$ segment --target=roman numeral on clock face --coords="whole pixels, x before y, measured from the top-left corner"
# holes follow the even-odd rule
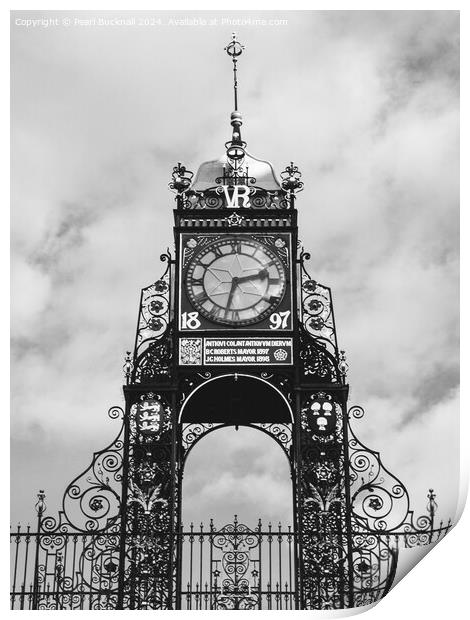
[[[262,300],[267,302],[271,304],[275,303],[279,301],[279,296],[266,296],[262,297]]]
[[[223,315],[223,309],[218,306],[213,305],[211,309],[208,314],[210,319],[214,319],[221,318]]]
[[[240,320],[240,314],[238,310],[232,310],[226,309],[224,314],[224,318],[234,322]]]
[[[241,240],[237,239],[236,239],[232,241],[231,245],[234,252],[240,254],[242,251],[242,244]]]
[[[204,291],[203,291],[198,294],[194,296],[195,301],[196,301],[199,303],[203,303],[209,299],[209,298],[208,294]]]

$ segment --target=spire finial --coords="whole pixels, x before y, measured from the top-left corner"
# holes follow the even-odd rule
[[[238,111],[238,94],[237,90],[238,86],[237,77],[237,62],[238,58],[242,53],[244,46],[239,42],[237,38],[236,33],[232,33],[232,41],[224,48],[228,55],[231,56],[233,64],[234,93],[234,111]]]
[[[244,157],[244,147],[247,145],[242,141],[241,136],[242,116],[238,109],[238,94],[237,65],[238,57],[242,54],[244,47],[237,39],[236,33],[232,33],[232,41],[224,48],[228,55],[232,58],[233,66],[234,96],[234,110],[231,114],[232,136],[232,141],[226,144],[228,158],[231,163],[232,167],[236,167],[240,164]]]

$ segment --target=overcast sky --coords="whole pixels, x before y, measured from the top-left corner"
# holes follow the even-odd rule
[[[298,201],[301,240],[313,256],[308,267],[312,277],[333,289],[338,335],[350,363],[351,403],[365,406],[367,416],[353,425],[361,441],[381,453],[384,463],[407,485],[418,513],[424,511],[428,487],[435,488],[441,517],[452,516],[459,484],[458,423],[458,122],[458,14],[454,12],[335,12],[232,13],[198,12],[197,18],[287,18],[285,26],[236,27],[246,50],[239,64],[239,105],[244,117],[243,136],[252,155],[271,161],[279,173],[291,159],[302,169],[305,188]],[[133,344],[140,289],[160,277],[159,254],[172,244],[172,196],[167,187],[172,166],[179,160],[195,171],[202,161],[220,156],[230,135],[229,119],[232,108],[231,62],[223,51],[234,26],[166,26],[170,13],[155,13],[162,26],[105,27],[73,26],[74,19],[123,13],[12,13],[12,522],[32,520],[36,490],[46,488],[49,514],[54,514],[65,486],[118,431],[118,423],[107,419],[108,406],[124,403],[121,392],[123,353]],[[254,522],[254,515],[287,522],[292,514],[288,464],[279,447],[260,432],[230,429],[213,433],[193,449],[185,478],[185,519],[229,518],[237,510],[241,520]],[[28,27],[14,24],[17,18],[57,18],[72,17],[72,26]]]

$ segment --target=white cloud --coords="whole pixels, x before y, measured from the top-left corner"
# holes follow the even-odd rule
[[[11,305],[12,323],[12,328],[16,336],[35,339],[35,332],[37,316],[43,311],[49,302],[51,291],[51,284],[50,277],[39,270],[28,264],[24,258],[20,256],[16,256],[12,262],[11,275],[13,292]]]

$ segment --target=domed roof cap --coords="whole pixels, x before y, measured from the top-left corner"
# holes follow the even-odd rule
[[[207,161],[201,164],[190,187],[190,191],[201,192],[215,187],[224,176],[224,171],[227,175],[230,169],[230,165],[226,152],[219,159]],[[280,191],[281,187],[271,163],[254,157],[245,151],[245,156],[243,162],[243,167],[248,177],[254,178],[255,182],[250,185],[261,188],[267,191]]]

